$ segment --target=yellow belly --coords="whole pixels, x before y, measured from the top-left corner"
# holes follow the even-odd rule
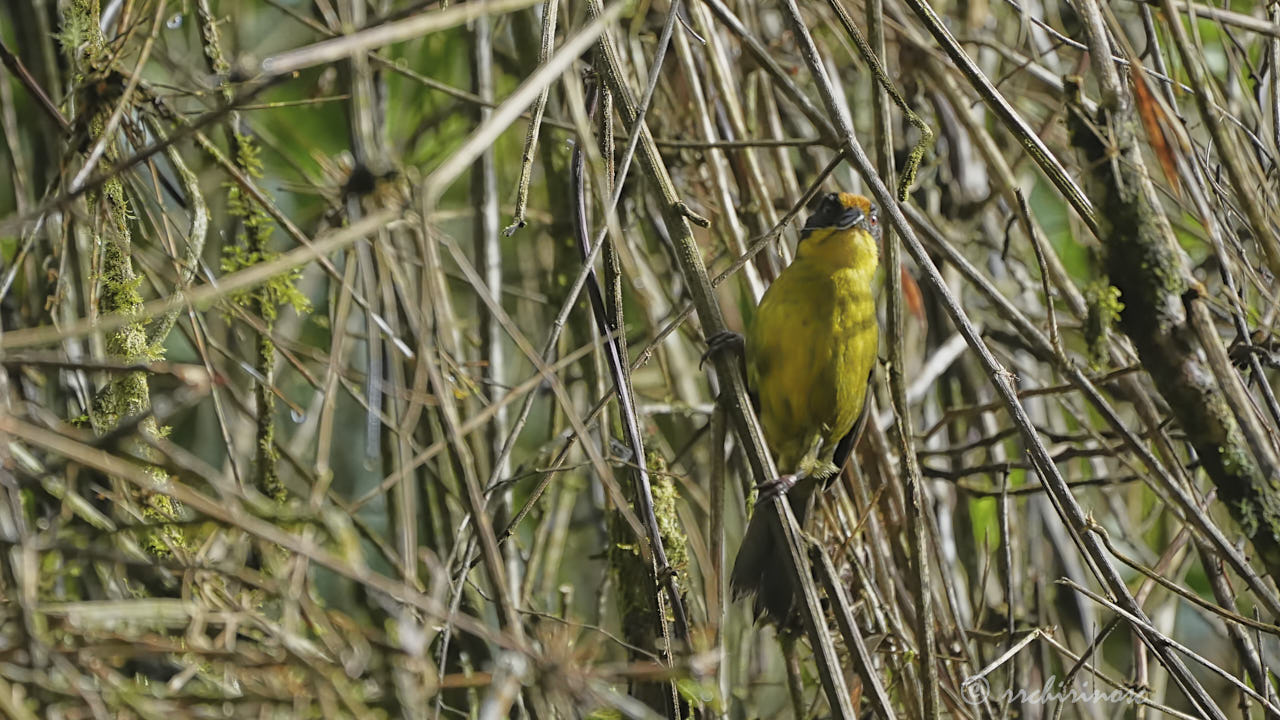
[[[849,268],[830,268],[801,258],[788,267],[769,288],[762,299],[748,336],[747,351],[750,384],[757,391],[762,427],[781,473],[809,472],[830,462],[837,443],[853,428],[865,401],[867,378],[875,362],[878,338],[874,301],[870,286],[870,273]]]

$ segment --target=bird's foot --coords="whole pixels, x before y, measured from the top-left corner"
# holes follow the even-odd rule
[[[734,348],[740,353],[744,352],[745,346],[744,337],[738,333],[726,330],[714,334],[707,338],[708,350],[700,357],[699,369],[701,369],[712,355],[725,349]]]
[[[800,537],[801,541],[808,549],[810,553],[820,553],[825,552],[825,548],[822,542],[819,538],[801,528]]]
[[[787,474],[761,483],[756,486],[757,494],[757,504],[785,495],[797,482],[800,476],[797,474]]]

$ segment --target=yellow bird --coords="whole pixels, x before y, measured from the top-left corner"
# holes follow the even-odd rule
[[[877,268],[879,228],[876,207],[867,198],[849,193],[832,193],[825,195],[804,226],[793,262],[775,279],[762,298],[746,338],[747,382],[753,391],[764,434],[782,476],[761,488],[760,500],[785,492],[801,525],[817,489],[823,488],[835,477],[851,453],[865,421],[867,388],[877,355],[878,325],[872,282]],[[763,513],[753,513],[732,571],[731,584],[735,598],[755,593],[755,612],[783,625],[790,618],[796,593],[785,572],[786,562]]]

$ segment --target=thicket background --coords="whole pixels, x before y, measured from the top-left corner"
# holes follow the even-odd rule
[[[1280,404],[1274,399],[1280,97],[1280,4],[1172,0],[902,0],[605,2],[346,0],[15,0],[0,7],[0,486],[0,709],[11,718],[558,717],[1280,717],[1274,680],[1280,612]],[[811,197],[837,188],[872,195],[882,206],[881,354],[868,433],[809,530],[826,554],[798,552],[778,582],[816,563],[818,605],[781,637],[723,591],[755,483],[769,476],[732,352],[701,360],[707,336],[748,323],[757,297],[788,260]],[[1108,699],[1077,703],[1067,689]]]

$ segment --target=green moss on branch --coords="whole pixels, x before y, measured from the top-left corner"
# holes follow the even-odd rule
[[[254,483],[259,492],[281,503],[288,497],[277,467],[279,457],[275,445],[275,349],[271,334],[281,306],[289,303],[300,313],[309,310],[308,300],[295,285],[302,272],[296,269],[272,278],[257,287],[232,295],[232,301],[261,317],[263,324],[254,361],[255,378],[256,444],[254,467]],[[229,213],[239,221],[241,228],[236,243],[224,247],[221,267],[224,273],[233,273],[274,259],[278,255],[269,248],[274,222],[263,207],[247,199],[240,186],[229,182],[227,188]],[[238,112],[229,116],[231,127],[228,133],[235,165],[247,178],[262,178],[260,151],[252,136],[242,131]],[[209,68],[222,75],[228,68],[219,46],[216,26],[205,4],[200,2],[202,37]],[[222,93],[227,101],[232,101],[232,91],[224,84]]]
[[[99,310],[103,314],[139,318],[143,303],[141,292],[142,279],[132,266],[132,235],[130,225],[133,217],[123,182],[117,177],[110,177],[84,197],[93,221],[90,225],[93,241],[98,253]],[[60,38],[77,62],[77,82],[88,88],[113,81],[113,52],[100,28],[100,0],[74,0],[65,11]],[[95,394],[90,420],[96,433],[103,434],[115,429],[123,419],[147,413],[152,405],[147,374],[137,370],[114,377]],[[170,523],[181,518],[182,506],[161,493],[147,492],[138,494],[141,515],[157,525],[142,536],[142,544],[157,555],[168,555],[170,546],[181,546],[184,542],[181,529]],[[105,137],[109,118],[123,98],[109,93],[83,93],[75,110],[88,132],[88,148],[105,141],[103,160],[113,163],[120,159],[114,138]],[[106,336],[107,357],[126,365],[161,359],[162,352],[148,341],[147,325],[140,319],[128,322]],[[139,425],[139,432],[158,439],[163,433],[154,418],[148,417]],[[153,476],[158,486],[168,481],[166,473],[159,467],[143,464],[143,470]],[[140,441],[133,450],[140,457],[149,457],[153,451]],[[133,496],[124,483],[116,483],[119,492]]]
[[[1206,364],[1199,339],[1190,324],[1184,300],[1195,287],[1184,252],[1178,244],[1144,167],[1133,116],[1126,110],[1089,117],[1077,106],[1072,107],[1069,123],[1073,143],[1081,152],[1089,193],[1097,207],[1106,270],[1119,293],[1121,327],[1132,340],[1146,369],[1199,457],[1199,461],[1272,577],[1280,580],[1280,487],[1260,468],[1210,366]]]

